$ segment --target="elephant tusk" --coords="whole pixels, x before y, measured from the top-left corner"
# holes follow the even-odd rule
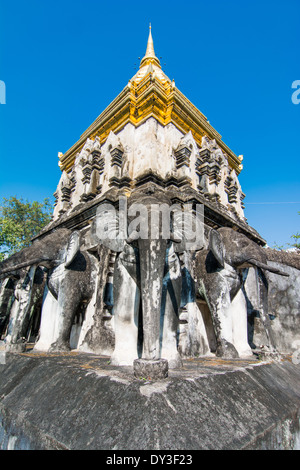
[[[241,265],[237,267],[240,268],[245,267],[246,263],[247,264],[257,267],[261,269],[266,270],[275,274],[287,277],[289,277],[289,274],[282,271],[276,268],[266,264],[260,262],[254,259],[249,259]]]
[[[17,271],[10,271],[9,273],[10,277],[17,279],[21,278],[20,277]],[[6,274],[1,272],[0,275],[0,280],[2,280],[8,277]]]
[[[19,270],[20,269],[31,266],[40,264],[43,261],[49,261],[49,259],[44,259],[38,258],[27,262],[21,263],[17,265],[13,266],[9,268],[6,268],[0,271],[0,275],[2,276],[2,275],[14,272]]]
[[[139,232],[135,231],[133,231],[131,235],[126,239],[126,243],[130,244],[131,243],[134,241],[138,240],[140,236]]]
[[[170,234],[170,240],[175,243],[180,243],[182,242],[182,238],[180,239],[181,238],[176,238],[174,234],[172,234],[174,233]]]

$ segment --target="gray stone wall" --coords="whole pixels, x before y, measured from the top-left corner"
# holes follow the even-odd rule
[[[277,276],[269,272],[269,313],[271,315],[271,323],[276,343],[280,352],[292,352],[300,349],[300,271],[296,268],[272,261],[268,263],[288,273],[290,277]]]
[[[290,275],[287,277],[268,272],[265,273],[268,281],[268,313],[272,334],[276,348],[280,353],[287,354],[292,354],[296,351],[300,351],[300,254],[296,253],[266,249],[269,265]],[[247,301],[248,319],[248,330],[249,342],[254,349],[264,349],[268,344],[268,339],[266,335],[266,331],[259,313],[260,309],[260,305]],[[252,299],[256,297],[257,285],[253,269],[250,269],[245,285],[246,295]]]

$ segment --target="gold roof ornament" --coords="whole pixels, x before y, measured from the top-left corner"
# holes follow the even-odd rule
[[[155,54],[153,40],[151,30],[151,24],[150,22],[149,29],[149,34],[146,51],[145,55],[142,59],[140,63],[140,68],[151,63],[153,63],[159,67],[161,68],[160,62],[158,58],[157,58]]]
[[[171,81],[162,70],[159,59],[157,58],[155,54],[153,40],[151,30],[151,23],[149,29],[149,33],[146,51],[145,56],[142,58],[138,72],[132,77],[131,81],[137,84],[141,82],[144,78],[150,74],[154,77],[158,78],[162,84],[170,83]]]

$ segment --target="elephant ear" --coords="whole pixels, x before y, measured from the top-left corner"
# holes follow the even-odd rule
[[[210,232],[209,239],[209,249],[212,253],[220,266],[224,269],[224,249],[222,240],[220,234],[216,230],[212,229]]]
[[[124,224],[122,220],[122,214],[120,217],[120,213],[112,204],[106,203],[98,206],[95,219],[93,220],[91,229],[92,231],[92,238],[95,243],[101,244],[114,251],[119,252],[123,251],[125,245],[125,241],[127,237],[127,232],[124,227]]]
[[[195,213],[190,206],[184,207],[184,211],[180,208],[173,210],[173,229],[171,238],[174,243],[174,250],[179,253],[189,250],[190,251],[197,251],[203,249],[204,245],[204,234],[203,207],[197,208]]]
[[[65,267],[69,267],[75,258],[78,253],[80,249],[80,236],[78,231],[73,231],[69,239],[65,260]]]

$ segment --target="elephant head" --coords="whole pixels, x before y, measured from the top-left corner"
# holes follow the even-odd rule
[[[225,263],[237,269],[240,269],[248,267],[254,267],[269,271],[283,276],[287,276],[289,275],[267,264],[267,255],[264,249],[246,236],[228,227],[223,227],[217,230],[211,230],[209,236],[209,249],[220,267],[224,268]]]
[[[70,230],[66,229],[58,229],[37,239],[29,246],[16,253],[0,263],[0,277],[5,277],[9,274],[16,272],[23,268],[36,265],[43,266],[50,269],[61,264],[64,260],[69,264],[71,262],[79,242],[77,233],[72,234]],[[70,238],[70,244],[67,243]]]
[[[181,291],[181,275],[179,259],[176,253],[185,250],[192,238],[188,230],[189,224],[182,222],[182,210],[179,206],[173,207],[170,198],[162,191],[146,193],[137,190],[125,203],[126,214],[117,213],[114,208],[102,206],[98,207],[98,214],[95,220],[95,231],[100,242],[120,254],[115,264],[114,287],[114,306],[116,321],[116,352],[118,344],[122,344],[116,363],[122,364],[122,354],[126,355],[126,347],[123,340],[126,335],[126,324],[133,323],[133,310],[137,308],[135,315],[137,323],[138,312],[137,303],[140,304],[142,315],[142,358],[151,361],[159,360],[166,354],[174,366],[180,362],[176,348],[176,330]],[[193,215],[191,219],[198,230],[198,239],[194,240],[193,249],[202,249],[203,241],[201,235],[201,220]],[[139,290],[133,295],[130,278],[127,287],[127,296],[124,290],[124,277],[119,274],[124,271],[124,265],[131,278],[134,278]],[[117,326],[120,315],[124,317],[122,328]],[[163,346],[172,343],[169,349]],[[133,356],[127,361],[132,363]],[[122,299],[118,303],[122,291]],[[169,333],[172,338],[167,339]],[[127,298],[124,302],[124,293]]]
[[[232,312],[232,304],[243,285],[249,268],[254,268],[256,272],[257,291],[261,314],[265,329],[270,342],[271,349],[275,350],[272,334],[268,320],[267,303],[267,292],[268,288],[267,281],[263,271],[269,271],[287,277],[287,274],[267,264],[267,256],[264,249],[245,235],[225,226],[217,230],[211,229],[209,233],[209,239],[208,248],[197,254],[196,259],[196,269],[198,277],[198,294],[206,300],[212,316],[217,343],[217,355],[225,357],[235,357],[239,355],[234,345],[235,341],[233,332],[234,328]],[[245,312],[244,327],[239,331],[240,341],[247,345],[243,348],[251,353],[247,338],[246,310]]]

